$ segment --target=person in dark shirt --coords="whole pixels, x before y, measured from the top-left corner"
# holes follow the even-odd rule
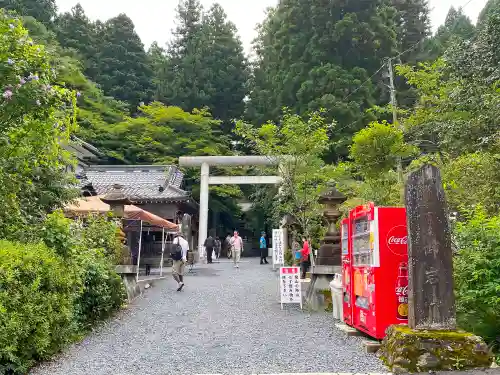
[[[212,236],[209,236],[205,241],[205,243],[204,244],[207,256],[207,263],[209,264],[213,263],[212,258],[212,253],[214,249],[215,243],[215,241]]]

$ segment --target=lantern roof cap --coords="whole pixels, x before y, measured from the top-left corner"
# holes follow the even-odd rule
[[[335,202],[339,204],[342,203],[347,200],[347,197],[343,194],[337,190],[336,185],[334,182],[329,182],[326,187],[321,193],[318,201],[323,204],[331,202]]]
[[[128,205],[133,204],[123,192],[122,190],[123,186],[119,184],[114,184],[112,189],[103,197],[100,199],[105,203],[110,205]]]

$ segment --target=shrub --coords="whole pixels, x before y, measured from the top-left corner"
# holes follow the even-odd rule
[[[78,333],[84,333],[95,323],[108,317],[121,306],[126,296],[120,277],[114,270],[113,264],[116,258],[118,249],[123,249],[116,232],[120,229],[116,222],[108,220],[101,216],[91,216],[83,222],[76,222],[63,216],[63,212],[57,211],[47,216],[43,226],[41,236],[46,245],[52,248],[65,259],[66,263],[71,265],[77,275],[75,282],[76,295],[74,303],[75,317]]]
[[[65,217],[62,211],[56,211],[53,213],[48,215],[41,229],[40,237],[45,244],[57,252],[58,254],[64,258],[68,258],[74,255],[77,242],[78,233],[78,228],[72,220]]]
[[[82,241],[81,246],[84,250],[89,249],[100,249],[111,262],[118,265],[123,257],[123,245],[119,238],[120,227],[119,222],[99,215],[95,215],[93,216],[89,216],[85,221],[82,234]]]
[[[111,263],[101,251],[97,250],[89,250],[78,256],[78,261],[81,271],[81,279],[84,287],[75,302],[76,317],[80,330],[84,332],[90,328],[93,324],[108,317],[114,312],[120,308],[126,297],[125,291],[120,277],[115,271]]]
[[[38,360],[47,359],[72,338],[72,332],[73,304],[75,279],[71,270],[54,251],[41,244],[24,244],[4,241],[0,241],[0,373],[25,373]]]
[[[460,326],[481,336],[498,348],[500,341],[500,216],[488,217],[482,208],[478,207],[473,213],[469,215],[467,221],[457,223],[455,230],[455,237],[459,250],[458,254],[455,258],[455,277],[457,301],[457,315]]]

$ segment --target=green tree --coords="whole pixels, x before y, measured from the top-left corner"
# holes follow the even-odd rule
[[[395,169],[399,158],[407,158],[417,153],[416,147],[412,147],[404,142],[404,133],[393,125],[386,123],[373,122],[367,127],[355,134],[353,138],[353,143],[350,150],[350,157],[359,167],[365,177],[375,177],[380,174]]]
[[[23,16],[29,16],[33,17],[46,25],[50,25],[53,19],[55,18],[57,10],[56,1],[54,0],[3,0],[0,7],[8,10],[12,10]]]
[[[246,85],[248,78],[245,58],[241,42],[237,36],[236,26],[231,22],[227,20],[227,15],[219,4],[215,3],[206,14],[203,21],[203,31],[206,40],[202,63],[209,72],[208,74],[211,79],[203,90],[211,94],[207,104],[215,118],[222,120],[225,126],[225,133],[230,135],[231,120],[240,117],[244,111],[244,99],[246,95]]]
[[[321,158],[328,149],[328,133],[330,125],[323,119],[319,113],[313,113],[306,122],[299,116],[286,111],[278,125],[270,121],[258,127],[239,121],[236,127],[236,134],[242,138],[244,142],[250,143],[257,153],[276,160],[282,181],[279,185],[279,191],[275,198],[272,208],[274,221],[278,222],[286,215],[292,216],[299,225],[303,235],[309,236],[316,232],[322,224],[318,220],[321,216],[323,208],[318,202],[319,196],[330,178],[330,169]]]
[[[197,0],[187,0],[180,3],[177,12],[177,16],[179,25],[175,31],[175,38],[168,50],[168,59],[159,70],[160,76],[165,76],[161,80],[161,85],[169,88],[164,99],[167,103],[177,105],[185,110],[190,111],[195,108],[208,107],[215,118],[222,120],[226,135],[230,134],[231,120],[241,116],[244,111],[244,98],[246,94],[247,71],[245,58],[241,42],[237,36],[235,25],[229,21],[222,7],[216,3],[205,13]]]
[[[0,42],[0,85],[3,89],[0,100],[0,162],[0,198],[3,203],[3,208],[0,214],[0,238],[18,238],[24,235],[29,236],[32,231],[26,230],[27,226],[36,224],[47,212],[63,205],[74,195],[69,187],[72,180],[65,170],[72,162],[62,146],[75,128],[75,93],[56,85],[56,71],[51,69],[49,56],[41,45],[36,45],[29,37],[26,29],[22,27],[20,20],[11,18],[0,11],[0,33],[3,37]]]
[[[347,156],[351,136],[373,117],[366,114],[365,110],[375,103],[375,89],[369,78],[378,71],[384,58],[395,54],[397,45],[394,18],[394,8],[387,6],[385,1],[351,1],[341,4],[335,0],[325,1],[285,0],[269,12],[267,18],[260,27],[256,45],[257,60],[252,81],[248,114],[255,123],[278,119],[282,107],[288,107],[294,112],[302,115],[323,108],[328,119],[335,119],[339,126],[331,132],[331,157]]]
[[[201,59],[203,53],[202,24],[201,20],[203,9],[198,0],[181,0],[177,8],[177,27],[174,31],[174,39],[169,46],[168,50],[167,79],[166,79],[168,90],[165,97],[162,101],[171,104],[179,106],[185,110],[190,111],[195,108],[203,108],[207,102],[209,96],[201,88],[208,77],[203,74],[206,73],[202,64]]]
[[[488,18],[492,15],[500,13],[500,1],[498,0],[488,0],[488,1],[483,9],[480,14],[478,18],[477,26],[480,27],[487,22]]]
[[[115,153],[123,159],[135,164],[174,164],[179,156],[188,155],[205,155],[224,154],[228,152],[227,145],[222,137],[218,136],[219,121],[214,120],[209,113],[202,111],[184,112],[180,107],[168,106],[155,102],[150,105],[140,106],[138,117],[128,117],[122,122],[108,126],[107,138],[94,144],[102,150]]]
[[[86,74],[93,77],[97,77],[95,56],[98,50],[96,39],[99,37],[96,34],[95,26],[87,17],[82,6],[78,3],[71,11],[60,15],[56,19],[55,24],[55,28],[57,35],[57,39],[62,47],[75,50],[79,55],[80,59],[83,63]]]
[[[153,43],[148,51],[148,56],[152,71],[153,79],[154,92],[153,96],[154,100],[160,101],[166,97],[167,93],[169,83],[167,75],[167,63],[168,63],[165,49],[159,46],[157,42],[153,42]]]
[[[401,61],[407,63],[419,61],[421,58],[425,58],[421,42],[430,36],[430,14],[428,0],[392,0],[391,4],[397,10],[396,19],[396,26],[399,49],[400,53],[406,52],[401,57]]]
[[[105,94],[130,104],[131,110],[134,112],[141,102],[147,102],[152,96],[152,88],[151,83],[152,73],[148,62],[148,58],[141,41],[134,28],[133,22],[124,13],[107,21],[102,27],[100,38],[100,46],[96,56],[97,66],[97,76],[91,77],[96,83],[100,84]]]
[[[474,36],[475,32],[475,28],[470,19],[464,14],[462,9],[460,7],[458,10],[453,7],[451,7],[446,18],[444,25],[440,26],[436,34],[433,39],[433,49],[430,57],[436,58],[442,55],[452,42],[459,40],[471,40]]]

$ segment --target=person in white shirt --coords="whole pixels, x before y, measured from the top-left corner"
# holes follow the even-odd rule
[[[177,291],[181,291],[184,286],[184,282],[183,280],[185,265],[187,262],[187,253],[189,249],[189,244],[183,237],[182,233],[177,233],[173,241],[172,245],[171,254],[173,261],[172,274],[174,279],[178,284]]]
[[[243,250],[243,240],[239,235],[237,231],[234,231],[234,236],[232,237],[231,238],[230,242],[232,254],[234,265],[235,268],[239,268],[239,265],[241,254]]]

